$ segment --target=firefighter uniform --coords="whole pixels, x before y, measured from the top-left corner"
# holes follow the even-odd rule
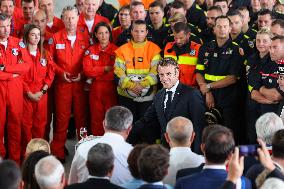
[[[116,27],[112,30],[112,34],[113,42],[115,45],[120,34],[124,31],[122,27],[120,26]]]
[[[23,42],[16,38],[9,36],[6,51],[4,45],[0,44],[0,56],[1,68],[2,70],[4,65],[4,71],[0,71],[0,136],[0,151],[1,157],[5,157],[6,151],[4,146],[4,129],[6,125],[7,131],[7,137],[5,140],[7,143],[8,158],[20,163],[21,141],[21,126],[23,107],[23,81],[22,76],[29,70],[31,61],[29,60],[28,53],[25,47]],[[19,74],[19,77],[13,77],[13,74]]]
[[[22,123],[22,155],[26,154],[25,153],[26,146],[32,138],[44,138],[45,130],[47,122],[47,95],[46,91],[42,91],[43,85],[48,85],[48,89],[50,87],[54,77],[54,64],[52,59],[47,51],[45,51],[43,57],[38,49],[36,56],[29,54],[33,62],[31,62],[31,67],[28,73],[24,77],[24,107]],[[27,91],[28,92],[36,93],[41,91],[43,93],[41,99],[37,102],[31,101],[27,95]]]
[[[269,54],[268,54],[262,58],[260,58],[259,53],[255,53],[255,54],[249,57],[247,63],[247,67],[248,73],[247,71],[248,89],[248,93],[246,111],[247,118],[246,116],[247,124],[246,122],[247,128],[247,138],[249,143],[254,144],[256,141],[257,136],[256,135],[256,131],[255,126],[256,120],[260,117],[261,113],[261,111],[260,104],[251,98],[251,92],[254,90],[258,90],[260,87],[255,86],[257,80],[259,80],[258,77],[261,77],[259,73],[260,73],[260,68],[264,65],[269,63],[270,59]]]
[[[228,39],[226,43],[222,47],[218,47],[217,43],[215,40],[202,47],[200,50],[198,63],[196,67],[196,71],[204,76],[206,83],[210,83],[224,79],[226,76],[231,75],[238,77],[240,76],[241,68],[243,61],[242,55],[240,54],[240,50],[239,46],[235,43]],[[234,131],[234,135],[238,136],[237,132],[239,131],[240,124],[239,111],[239,103],[238,96],[239,98],[238,84],[236,83],[223,88],[215,89],[211,90],[215,103],[215,107],[221,111],[224,123],[224,125],[228,127]]]
[[[178,62],[180,70],[180,76],[179,80],[183,83],[190,86],[196,86],[196,81],[195,72],[196,66],[198,59],[198,55],[200,46],[201,45],[194,42],[190,42],[181,47],[178,47],[174,42],[170,42],[169,44],[168,42],[164,50],[164,57],[170,57],[174,58]]]
[[[97,11],[98,14],[106,18],[111,22],[113,21],[118,12],[116,8],[113,6],[114,5],[108,4],[103,0],[102,4],[101,5]]]
[[[188,9],[186,14],[187,22],[189,22],[201,29],[202,29],[202,30],[207,28],[206,18],[205,13],[199,6],[196,2],[194,2],[191,7],[192,8]]]
[[[165,47],[168,34],[168,32],[169,28],[163,24],[159,29],[155,30],[153,26],[151,25],[148,26],[148,29],[151,35],[152,35],[152,39],[150,39],[153,43],[157,44],[161,49],[165,49],[163,48]]]
[[[113,106],[117,105],[117,97],[116,86],[114,82],[114,75],[113,70],[106,73],[105,70],[105,66],[113,66],[115,59],[115,55],[114,51],[118,48],[113,44],[109,44],[105,50],[102,50],[99,44],[94,44],[96,45],[90,47],[85,53],[83,61],[83,70],[85,74],[88,78],[92,78],[92,84],[89,95],[89,102],[91,117],[91,131],[94,136],[101,136],[104,134],[103,123],[104,117],[107,110]]]
[[[84,90],[84,86],[85,82],[82,75],[83,67],[82,61],[85,51],[89,46],[89,36],[83,32],[77,29],[76,37],[73,48],[71,47],[71,43],[68,39],[66,30],[63,30],[55,34],[54,35],[50,44],[51,45],[50,52],[52,55],[55,63],[55,67],[56,75],[54,84],[55,84],[56,123],[56,127],[54,130],[54,135],[53,140],[51,144],[52,153],[61,159],[65,158],[64,150],[64,146],[66,139],[66,135],[72,107],[74,115],[77,131],[78,134],[80,127],[85,127],[86,125],[87,112],[86,111],[87,104],[86,99],[86,94]],[[63,76],[64,71],[70,73],[70,77],[76,77],[80,72],[81,76],[81,80],[77,82],[71,82],[71,83],[64,81]]]
[[[138,120],[144,113],[148,107],[151,103],[156,92],[157,76],[157,64],[160,59],[160,48],[155,44],[147,40],[141,44],[137,44],[131,41],[122,46],[115,51],[116,57],[114,69],[115,77],[117,84],[117,90],[119,97],[119,103],[125,106],[131,110],[134,116],[134,120]],[[131,94],[131,89],[137,85],[136,82],[140,82],[138,83],[147,90],[143,92],[144,94],[140,96],[136,96]]]
[[[254,40],[250,39],[250,37],[246,35],[245,35],[242,33],[240,33],[236,38],[236,39],[232,40],[235,42],[243,49],[244,53],[244,57],[247,58],[253,54],[254,54],[256,49],[255,50]]]

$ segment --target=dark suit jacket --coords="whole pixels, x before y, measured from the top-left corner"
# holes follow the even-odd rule
[[[121,187],[113,184],[107,179],[103,179],[91,178],[86,181],[82,183],[78,183],[70,185],[65,187],[65,189],[124,189]]]
[[[187,168],[179,170],[176,175],[176,180],[178,180],[180,178],[191,175],[197,173],[201,172],[203,170],[203,166],[206,164],[203,163],[197,167],[191,168]]]
[[[143,118],[136,122],[130,134],[129,141],[131,143],[136,143],[134,139],[141,137],[148,141],[143,142],[154,143],[157,136],[153,136],[153,133],[159,132],[162,143],[165,143],[164,136],[165,131],[166,133],[166,126],[168,122],[173,118],[178,116],[182,116],[187,118],[191,120],[193,124],[194,130],[196,134],[195,139],[194,151],[199,153],[199,148],[201,140],[201,135],[202,131],[205,126],[205,104],[200,92],[198,90],[180,83],[179,83],[173,98],[170,109],[167,111],[171,112],[166,115],[164,111],[164,98],[166,93],[165,89],[160,90],[156,95],[151,106],[147,110]]]
[[[176,184],[175,189],[184,189],[188,188],[193,189],[216,189],[221,188],[226,179],[227,175],[227,174],[226,170],[220,169],[204,169],[199,173],[197,173],[189,176],[183,177],[178,180]],[[241,184],[245,184],[245,189],[251,189],[251,184],[249,180],[245,178],[245,182]]]
[[[161,185],[146,184],[142,185],[139,189],[167,189],[165,186]]]

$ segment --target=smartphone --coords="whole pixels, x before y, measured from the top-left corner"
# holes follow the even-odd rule
[[[257,150],[260,146],[259,144],[254,144],[252,145],[242,145],[238,146],[239,148],[239,154],[242,156],[256,156],[258,155]]]

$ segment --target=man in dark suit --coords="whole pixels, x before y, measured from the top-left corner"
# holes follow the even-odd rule
[[[181,189],[185,188],[196,189],[213,189],[220,188],[225,181],[227,176],[226,168],[226,164],[229,159],[231,159],[232,155],[235,145],[232,132],[227,128],[223,126],[223,129],[214,130],[210,133],[206,139],[205,144],[202,145],[202,150],[205,156],[206,162],[201,172],[188,176],[182,178],[178,180],[176,184],[175,189]],[[240,179],[241,188],[247,189],[251,189],[251,184],[249,180],[245,178]]]
[[[82,183],[78,183],[67,186],[65,189],[118,189],[122,189],[122,188],[118,186],[111,183],[110,180],[114,166],[114,156],[112,148],[110,145],[102,143],[98,143],[91,148],[88,153],[88,156],[86,165],[90,174],[88,180]]]
[[[201,134],[203,129],[205,125],[205,104],[203,99],[199,91],[195,89],[185,85],[179,82],[179,70],[178,63],[172,58],[165,58],[160,60],[157,67],[158,74],[163,87],[156,95],[151,106],[147,110],[143,117],[138,121],[135,124],[132,130],[128,139],[130,143],[137,143],[137,140],[141,137],[143,142],[154,143],[157,138],[161,139],[162,144],[166,144],[164,134],[166,131],[166,126],[168,122],[173,118],[178,116],[182,116],[187,118],[191,120],[193,124],[194,130],[196,133],[194,146],[193,150],[198,153],[201,139]],[[152,134],[155,133],[156,135]]]

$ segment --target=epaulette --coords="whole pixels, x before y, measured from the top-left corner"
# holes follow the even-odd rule
[[[197,3],[195,7],[197,8],[195,9],[203,10]]]
[[[250,37],[248,35],[244,34],[244,36],[246,39],[250,39]]]
[[[256,34],[257,32],[257,30],[256,30],[252,28],[252,32],[253,30]]]
[[[238,46],[240,45],[236,42],[233,42],[231,43],[237,46]]]
[[[86,137],[81,139],[75,146],[75,150],[77,150],[77,149],[80,145],[89,141],[91,141],[102,137],[100,136],[96,136],[90,135]]]

